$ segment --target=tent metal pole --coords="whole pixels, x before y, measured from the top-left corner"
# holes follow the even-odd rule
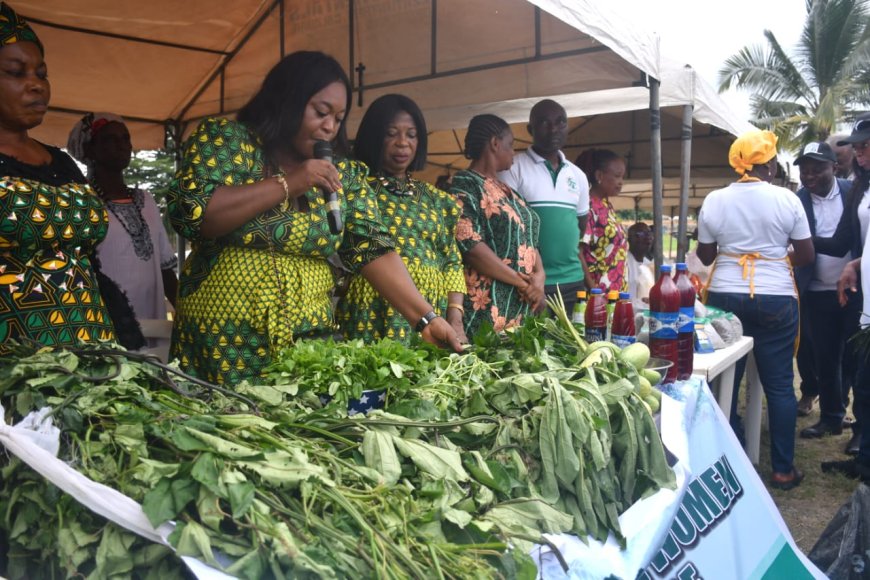
[[[660,90],[660,80],[649,77],[650,105],[650,139],[651,155],[650,159],[653,191],[654,247],[653,246],[656,274],[663,262],[663,247],[662,243],[663,221],[663,189],[662,166],[661,131]]]
[[[280,0],[279,9],[279,58],[283,59],[285,55],[285,4],[284,0]]]
[[[431,25],[430,66],[430,74],[434,76],[437,74],[437,0],[431,0],[431,20],[430,27]]]
[[[348,69],[352,69],[355,65],[355,52],[354,48],[355,44],[355,22],[354,18],[355,10],[355,0],[349,0],[348,7],[348,24],[349,28],[348,32],[349,42],[349,46]],[[351,91],[355,91],[355,80],[353,74],[348,74],[351,87]]]
[[[169,143],[170,137],[175,160],[175,167],[176,171],[180,168],[182,157],[182,144],[183,128],[181,120],[175,119],[166,122],[164,127],[165,135],[165,143]],[[186,239],[177,233],[177,256],[176,275],[180,278],[186,255]]]
[[[684,262],[688,248],[687,228],[688,202],[690,181],[692,142],[692,123],[693,105],[684,105],[682,113],[681,144],[681,160],[680,173],[681,177],[678,232],[677,257],[677,262]]]

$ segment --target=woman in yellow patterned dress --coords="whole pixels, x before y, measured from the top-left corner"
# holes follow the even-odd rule
[[[330,141],[339,152],[346,146],[345,116],[350,107],[350,87],[346,74],[334,59],[318,52],[296,52],[284,58],[270,71],[258,93],[239,111],[236,121],[207,118],[187,141],[179,174],[169,190],[168,208],[173,227],[192,242],[193,251],[183,265],[172,349],[183,369],[209,381],[231,385],[258,376],[271,359],[272,352],[291,343],[294,337],[320,336],[334,331],[331,295],[335,283],[327,260],[336,253],[352,272],[359,272],[411,322],[426,341],[461,348],[451,327],[416,290],[380,218],[374,197],[366,182],[366,166],[345,160],[336,165],[313,157],[316,141]],[[337,192],[344,229],[336,234],[329,228],[324,191]]]
[[[4,3],[0,3],[0,356],[8,355],[12,342],[31,340],[50,346],[72,346],[81,342],[116,339],[112,321],[104,299],[110,289],[116,290],[111,296],[127,318],[118,321],[118,327],[125,330],[125,344],[133,349],[145,343],[131,311],[114,285],[103,276],[99,280],[93,257],[95,247],[107,233],[108,219],[104,205],[90,187],[73,161],[59,149],[42,144],[29,136],[27,132],[42,123],[50,98],[50,88],[42,46],[32,29]]]
[[[367,182],[375,193],[382,218],[395,240],[396,248],[420,293],[432,304],[436,312],[447,319],[462,341],[466,340],[462,320],[465,289],[462,261],[455,239],[455,229],[460,210],[453,196],[411,176],[410,172],[425,168],[427,149],[427,131],[424,118],[419,108],[410,98],[394,93],[377,98],[369,107],[359,127],[354,146],[354,157],[368,166],[371,172]],[[409,324],[362,276],[354,276],[338,306],[337,318],[345,337],[373,340],[385,337],[400,340],[406,339],[412,330]]]

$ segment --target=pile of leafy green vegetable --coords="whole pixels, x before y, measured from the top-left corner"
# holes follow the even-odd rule
[[[60,457],[85,475],[140,501],[152,523],[178,522],[170,541],[180,554],[194,556],[239,577],[534,578],[537,570],[527,553],[543,532],[569,532],[600,539],[619,534],[618,516],[636,500],[675,483],[647,405],[638,394],[642,374],[611,345],[584,343],[570,325],[556,320],[533,319],[506,337],[483,331],[468,354],[448,354],[420,344],[410,348],[387,340],[372,344],[304,341],[277,355],[261,385],[241,384],[231,392],[182,378],[126,352],[96,347],[62,351],[22,347],[17,356],[0,362],[0,395],[9,423],[40,407],[50,406],[63,433]],[[179,562],[169,549],[142,540],[80,507],[15,458],[0,461],[0,573],[10,578],[105,577],[170,578],[183,576]],[[369,389],[386,390],[386,409],[361,417],[347,417],[347,402]]]

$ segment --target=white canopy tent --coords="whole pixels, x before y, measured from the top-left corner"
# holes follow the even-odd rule
[[[167,134],[179,139],[204,116],[233,114],[257,89],[266,73],[283,54],[302,49],[322,50],[336,57],[350,73],[359,109],[381,94],[398,91],[418,101],[434,131],[462,128],[474,113],[486,109],[518,122],[524,120],[532,102],[555,94],[582,126],[591,126],[597,117],[615,111],[611,104],[632,102],[622,111],[654,111],[651,123],[632,113],[631,125],[648,124],[649,130],[634,135],[631,154],[650,158],[644,177],[652,180],[651,192],[662,190],[658,79],[667,80],[669,71],[662,71],[656,35],[631,26],[596,0],[190,0],[114,1],[96,0],[15,0],[13,8],[30,20],[45,45],[53,89],[51,108],[43,125],[32,132],[36,138],[62,145],[70,128],[84,112],[110,110],[128,119],[136,149],[160,148]],[[699,107],[695,83],[682,83],[673,95],[674,104],[696,106],[696,119],[732,133],[739,128],[706,99]],[[656,219],[661,224],[661,196],[652,196]],[[359,122],[361,110],[351,111],[351,125]],[[579,141],[588,143],[582,131],[577,133]],[[665,104],[673,97],[665,91]],[[698,116],[709,113],[708,122]]]

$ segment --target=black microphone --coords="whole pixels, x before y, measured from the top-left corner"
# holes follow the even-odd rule
[[[328,222],[330,230],[332,234],[340,234],[343,230],[343,225],[340,205],[337,193],[333,191],[324,191],[326,201]],[[315,141],[313,152],[316,159],[325,160],[333,164],[333,152],[329,142],[322,140]]]

